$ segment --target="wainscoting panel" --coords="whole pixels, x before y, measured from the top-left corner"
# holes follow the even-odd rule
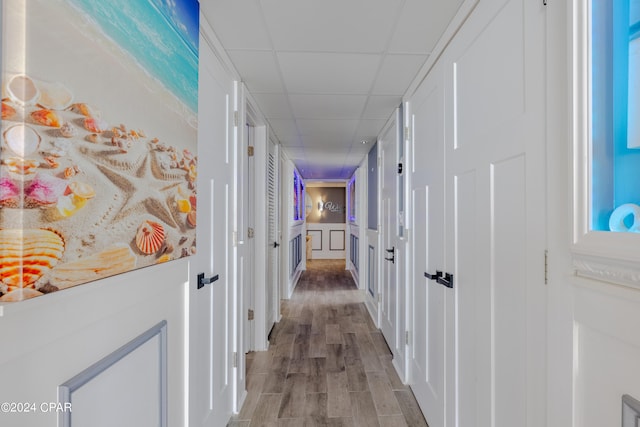
[[[68,405],[72,410],[60,412],[59,425],[65,427],[84,426],[103,427],[133,425],[143,427],[167,427],[167,341],[166,336],[167,322],[163,321],[80,373],[63,384],[59,386],[59,401],[61,405]]]
[[[329,223],[325,224],[317,223],[307,223],[307,235],[312,236],[312,259],[345,259],[346,255],[345,241],[346,235],[346,224],[342,223]]]

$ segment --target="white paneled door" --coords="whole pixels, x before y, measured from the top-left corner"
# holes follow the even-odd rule
[[[410,322],[409,327],[413,337],[409,350],[410,384],[429,424],[435,426],[445,426],[446,380],[445,358],[454,353],[446,346],[453,342],[444,338],[454,331],[446,326],[446,314],[453,311],[453,291],[438,282],[444,270],[444,156],[443,77],[441,67],[437,67],[432,70],[418,90],[410,100],[410,124],[413,136],[411,161],[411,201],[413,226],[410,230],[411,249],[409,298]]]
[[[397,120],[391,120],[388,125],[383,131],[379,140],[382,180],[381,196],[382,212],[382,245],[380,249],[382,262],[381,268],[382,276],[379,283],[380,299],[380,326],[387,342],[392,351],[396,348],[400,337],[397,332],[398,326],[398,300],[397,277],[397,252],[398,244],[396,235],[398,227],[398,220],[396,208],[397,199],[396,186],[397,164]]]
[[[198,197],[197,254],[192,257],[188,300],[189,338],[188,362],[189,366],[189,426],[224,426],[231,415],[233,394],[233,311],[232,226],[231,221],[233,210],[231,186],[233,179],[229,136],[231,102],[233,94],[233,81],[222,78],[226,74],[219,65],[204,38],[200,45],[200,92],[207,95],[199,98],[198,182]],[[196,277],[200,272],[208,283],[198,289]]]
[[[523,0],[481,2],[449,47],[443,61],[445,78],[445,271],[454,275],[455,311],[446,314],[448,340],[453,340],[454,353],[445,357],[453,371],[446,371],[455,380],[447,395],[447,426],[510,426],[533,427],[546,425],[546,357],[545,220],[545,7],[542,2]]]

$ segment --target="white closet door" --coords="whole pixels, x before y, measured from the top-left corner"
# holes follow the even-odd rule
[[[398,322],[398,313],[397,308],[398,302],[397,273],[395,260],[397,244],[396,235],[398,224],[398,220],[396,212],[396,181],[397,165],[396,161],[397,155],[396,148],[397,128],[398,124],[394,119],[383,132],[379,141],[381,153],[381,160],[382,187],[381,191],[382,207],[382,233],[381,264],[382,276],[380,282],[381,299],[380,304],[381,328],[388,345],[393,351],[398,344],[398,336],[397,332]]]
[[[279,297],[278,293],[279,261],[278,218],[278,211],[279,201],[277,187],[278,189],[278,155],[276,145],[271,141],[268,142],[267,165],[267,226],[268,230],[267,247],[267,270],[268,274],[266,288],[266,333],[268,334],[271,328],[278,319]]]
[[[233,401],[233,318],[234,314],[233,287],[232,225],[230,221],[233,214],[232,194],[230,187],[233,180],[232,148],[228,130],[232,125],[230,121],[233,95],[233,81],[217,77],[225,75],[208,44],[200,42],[200,92],[208,94],[199,98],[199,113],[207,120],[199,120],[199,133],[198,156],[202,165],[198,171],[198,206],[208,206],[203,212],[211,213],[211,217],[198,216],[197,232],[198,250],[190,266],[191,275],[194,279],[190,286],[188,299],[189,307],[189,418],[191,426],[223,426],[231,414]],[[197,290],[195,278],[198,273],[204,273],[206,279],[218,275],[218,280]]]
[[[455,354],[447,358],[455,384],[447,394],[448,426],[545,426],[546,360],[546,292],[544,280],[545,234],[545,9],[542,2],[519,0],[481,2],[449,47],[444,59],[446,81],[446,120],[445,239],[448,243],[445,260],[445,271],[454,275],[455,307],[445,321],[455,329],[446,337],[454,342]]]
[[[446,314],[453,309],[453,298],[446,296],[454,292],[436,281],[437,272],[445,269],[444,258],[445,247],[444,232],[444,153],[443,78],[441,67],[433,69],[409,102],[412,132],[411,171],[411,217],[413,225],[410,231],[411,252],[412,256],[409,287],[410,321],[409,329],[412,333],[409,357],[411,377],[410,385],[430,426],[445,426],[446,359],[453,352],[445,346],[453,341],[445,339],[447,333],[454,332],[446,329]]]

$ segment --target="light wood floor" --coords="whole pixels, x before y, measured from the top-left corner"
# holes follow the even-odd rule
[[[374,325],[349,273],[345,269],[344,261],[315,260],[309,262],[291,300],[283,302],[282,319],[272,331],[269,351],[249,353],[247,357],[247,384],[248,394],[240,413],[229,422],[229,427],[246,426],[382,426],[428,426],[410,389],[401,383],[392,365],[392,356],[382,334]]]

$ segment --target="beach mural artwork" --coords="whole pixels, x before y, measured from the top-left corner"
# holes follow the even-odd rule
[[[136,269],[189,256],[196,252],[198,68],[199,4],[196,0],[2,0],[2,106],[0,166],[0,302],[21,301]]]

